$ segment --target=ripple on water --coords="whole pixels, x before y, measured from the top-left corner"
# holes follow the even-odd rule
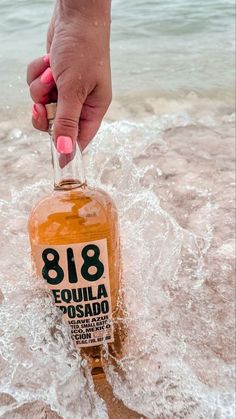
[[[128,332],[122,361],[106,358],[106,374],[115,394],[130,408],[149,418],[189,417],[194,418],[233,418],[234,378],[234,343],[232,229],[234,221],[231,204],[232,192],[231,140],[232,136],[230,121],[226,121],[224,127],[214,118],[214,125],[199,123],[197,118],[169,114],[164,117],[146,119],[142,123],[123,121],[104,125],[96,141],[85,156],[88,182],[107,190],[113,197],[119,209],[124,269],[123,284],[126,307],[125,320]],[[12,174],[11,158],[18,167],[17,176],[11,177],[12,197],[1,201],[0,227],[2,232],[0,251],[2,269],[0,276],[1,353],[0,364],[0,391],[6,395],[1,412],[12,412],[34,403],[39,411],[50,408],[65,418],[77,417],[106,418],[106,408],[93,390],[89,372],[71,346],[67,327],[61,323],[60,314],[56,311],[43,287],[31,277],[26,228],[28,213],[34,201],[50,190],[48,149],[43,141],[37,143],[37,154],[33,143],[21,136],[12,140],[12,147],[19,141],[19,149],[9,157],[6,172]],[[21,142],[28,146],[28,155],[34,157],[21,162],[20,152]],[[31,176],[26,182],[24,177],[27,170]],[[1,158],[5,160],[4,149]],[[227,139],[223,136],[227,129]]]

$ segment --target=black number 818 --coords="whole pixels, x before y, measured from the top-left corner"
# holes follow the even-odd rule
[[[81,255],[84,262],[81,268],[80,272],[83,278],[88,281],[92,282],[100,279],[104,272],[104,267],[103,263],[99,260],[100,252],[99,247],[93,244],[89,244],[82,249]],[[62,268],[59,264],[60,257],[58,252],[52,248],[47,248],[42,252],[42,257],[44,264],[42,271],[42,276],[49,284],[53,285],[57,285],[63,281],[64,277],[64,272]],[[70,283],[77,283],[78,279],[76,267],[74,257],[74,253],[72,248],[68,248],[67,251],[68,278]],[[55,272],[53,276],[49,276],[51,272]]]

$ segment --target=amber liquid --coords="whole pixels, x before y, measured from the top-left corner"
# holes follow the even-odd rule
[[[29,220],[29,234],[31,246],[33,263],[36,265],[35,254],[34,248],[39,245],[63,245],[90,242],[94,240],[106,239],[108,248],[108,258],[111,298],[112,312],[112,316],[114,324],[114,342],[108,344],[110,353],[116,357],[121,353],[121,334],[118,323],[115,321],[120,315],[120,307],[118,307],[118,294],[120,283],[120,275],[121,271],[120,262],[120,255],[117,211],[110,197],[104,192],[100,190],[91,189],[86,186],[82,186],[75,189],[55,191],[49,196],[40,201],[32,211]],[[84,348],[81,348],[81,355],[87,359],[92,368],[92,374],[98,374],[102,373],[102,364],[101,359],[102,345],[98,345]]]

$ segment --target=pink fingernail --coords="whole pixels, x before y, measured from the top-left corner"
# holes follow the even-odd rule
[[[50,62],[50,54],[47,54],[43,57],[43,61],[47,64],[51,63]]]
[[[62,154],[68,154],[72,153],[73,147],[72,140],[70,137],[66,136],[59,136],[57,139],[57,144],[56,142],[57,147],[57,151]]]
[[[35,103],[32,108],[32,116],[34,120],[38,120],[39,116],[40,116],[37,110],[37,106]]]
[[[51,68],[47,68],[42,75],[40,79],[42,83],[47,84],[51,83],[53,81],[53,77]]]

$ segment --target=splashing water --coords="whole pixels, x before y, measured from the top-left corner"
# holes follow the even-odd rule
[[[146,117],[140,122],[123,121],[104,124],[96,140],[85,155],[88,183],[101,187],[112,195],[119,209],[123,259],[123,284],[126,309],[125,318],[128,334],[124,347],[124,357],[119,361],[110,359],[107,354],[106,375],[116,396],[130,408],[148,418],[234,418],[234,367],[233,238],[233,144],[233,116],[221,113],[203,115],[180,110],[155,117]],[[35,133],[27,135],[22,127],[10,132],[6,124],[0,128],[12,139],[10,150],[2,149],[1,156],[5,177],[1,186],[1,243],[0,312],[1,318],[0,347],[1,351],[0,366],[1,417],[7,418],[15,412],[44,411],[48,411],[53,417],[74,418],[107,418],[106,406],[94,391],[90,371],[70,343],[68,327],[61,322],[61,317],[42,284],[32,277],[26,225],[29,212],[34,202],[50,191],[49,160],[49,145],[46,138]],[[10,183],[12,190],[10,196],[5,180]],[[32,138],[38,139],[37,147]]]

